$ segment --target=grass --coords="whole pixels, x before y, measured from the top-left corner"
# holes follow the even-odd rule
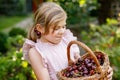
[[[7,28],[11,27],[18,22],[21,21],[27,17],[28,16],[1,16],[0,14],[0,31],[1,31]]]

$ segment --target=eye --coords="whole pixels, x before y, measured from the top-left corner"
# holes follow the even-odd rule
[[[58,30],[62,27],[58,26],[53,30]]]
[[[62,27],[62,28],[66,28],[66,25]]]
[[[66,28],[66,24],[65,26],[59,26],[54,29],[55,30],[60,30],[58,29],[64,28],[62,29]]]
[[[57,27],[53,30],[57,30],[61,28]]]

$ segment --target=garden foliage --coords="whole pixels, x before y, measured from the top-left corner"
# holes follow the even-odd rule
[[[20,31],[17,27],[17,29],[15,29],[16,30],[18,30],[18,33],[14,34],[12,34],[11,35],[10,34],[0,33],[1,37],[0,35],[1,39],[0,37],[0,42],[2,46],[0,49],[3,51],[0,51],[1,54],[0,59],[0,80],[35,80],[35,76],[32,70],[30,65],[29,65],[27,61],[24,60],[22,50],[22,46],[25,39],[24,35],[20,35],[21,32],[25,32],[25,31],[20,29]],[[13,28],[13,30],[12,29],[10,32],[11,34],[14,30]],[[10,35],[11,36],[7,36],[9,35]]]

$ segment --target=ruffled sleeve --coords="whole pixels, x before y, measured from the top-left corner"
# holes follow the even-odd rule
[[[32,41],[28,39],[26,39],[23,45],[22,50],[24,59],[28,61],[30,63],[28,55],[28,53],[30,49],[31,48],[35,46],[35,42]]]
[[[44,67],[46,68],[47,66],[48,60],[47,62],[46,56],[44,52],[44,51],[41,50],[42,46],[40,43],[37,43],[36,43],[35,47],[37,51],[38,51],[42,58],[42,62]],[[38,42],[38,40],[36,41]],[[41,53],[41,51],[42,51],[42,52]]]
[[[67,29],[64,34],[63,39],[68,46],[68,44],[69,42],[75,40],[77,40],[77,37],[74,36],[72,32],[68,29]],[[80,50],[78,46],[79,45],[74,44],[72,45],[70,51],[72,56],[73,55],[75,57],[77,53],[78,55],[80,52]]]
[[[73,36],[73,33],[68,29],[67,29],[64,34],[63,37],[64,41],[68,44],[69,42],[73,40],[77,40],[77,37]]]

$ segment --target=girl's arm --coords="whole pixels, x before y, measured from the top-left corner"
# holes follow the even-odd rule
[[[29,57],[30,63],[34,72],[36,76],[37,80],[50,80],[49,74],[47,68],[45,68],[42,62],[42,58],[40,54],[37,52],[35,48],[31,48],[28,55],[29,55]]]

